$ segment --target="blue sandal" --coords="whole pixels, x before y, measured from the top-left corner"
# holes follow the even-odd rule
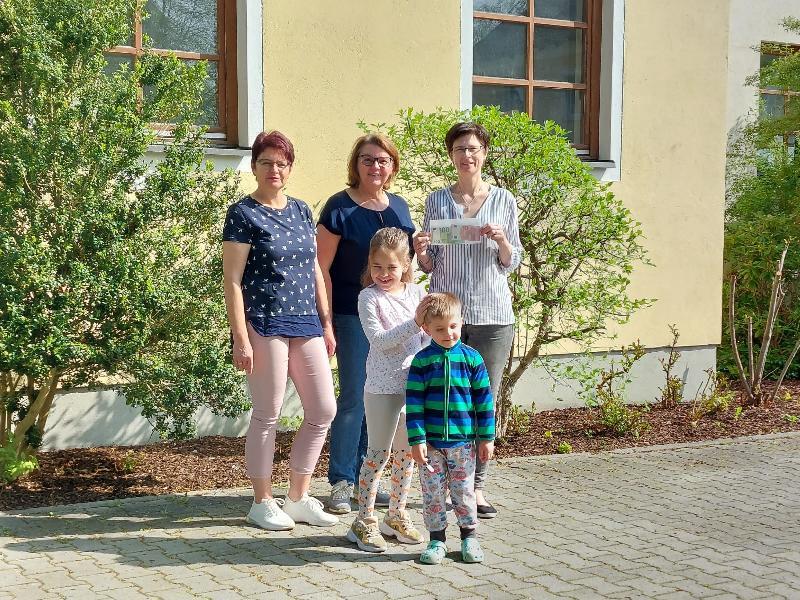
[[[461,545],[462,558],[465,563],[479,563],[484,561],[484,554],[477,537],[468,537],[463,539]]]
[[[423,551],[420,557],[420,562],[426,564],[437,564],[441,563],[447,553],[447,548],[445,543],[437,540],[431,540],[428,545],[425,551]]]

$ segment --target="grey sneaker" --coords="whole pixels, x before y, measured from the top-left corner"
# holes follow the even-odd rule
[[[390,492],[385,488],[383,484],[382,478],[379,482],[378,488],[375,501],[375,506],[380,507],[388,507],[390,502]]]
[[[348,514],[351,510],[350,499],[353,493],[354,485],[343,480],[336,483],[332,486],[331,493],[328,502],[328,510],[333,513],[338,514]]]
[[[382,478],[379,482],[375,500],[375,507],[388,507],[390,502],[390,492],[384,487]],[[352,493],[352,497],[357,503],[358,501],[359,488],[355,486]]]

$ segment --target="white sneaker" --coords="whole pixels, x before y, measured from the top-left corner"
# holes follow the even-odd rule
[[[260,504],[254,501],[246,518],[247,522],[268,530],[278,531],[283,530],[290,530],[294,528],[295,524],[292,518],[285,513],[281,508],[284,503],[282,499],[268,498],[264,498]]]
[[[285,513],[296,522],[304,522],[314,526],[329,526],[337,524],[339,521],[336,516],[329,514],[324,511],[323,503],[316,498],[312,497],[305,493],[297,502],[293,501],[287,497],[285,502],[284,509]]]

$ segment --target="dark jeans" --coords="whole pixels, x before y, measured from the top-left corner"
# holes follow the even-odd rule
[[[496,406],[499,400],[499,394],[503,371],[513,343],[514,335],[514,324],[504,325],[474,325],[464,324],[462,330],[462,341],[479,352],[483,358],[488,372],[490,383]],[[478,459],[475,474],[475,489],[483,489],[488,469],[488,463]]]
[[[366,361],[369,349],[369,342],[364,334],[358,315],[333,314],[333,323],[337,346],[336,351],[340,392],[337,398],[337,412],[330,429],[330,452],[328,478],[331,485],[343,480],[351,484],[356,482],[367,447],[367,433],[363,395],[366,376]]]

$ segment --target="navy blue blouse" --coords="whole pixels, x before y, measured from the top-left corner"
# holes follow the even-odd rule
[[[248,195],[229,207],[223,231],[223,240],[249,244],[250,249],[241,284],[247,321],[261,336],[306,337],[322,336],[322,331],[316,308],[315,277],[316,242],[313,219],[308,206],[302,201],[288,196],[286,208],[278,209],[263,205]]]
[[[332,312],[337,314],[358,315],[358,295],[362,289],[361,277],[367,263],[370,240],[379,229],[386,227],[398,227],[408,232],[410,250],[413,254],[411,239],[415,229],[406,201],[399,195],[388,193],[389,205],[382,211],[371,210],[360,206],[343,190],[330,197],[323,208],[318,222],[332,233],[341,237],[330,270],[332,286]]]

